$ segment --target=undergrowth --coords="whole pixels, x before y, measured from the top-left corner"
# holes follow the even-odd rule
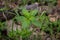
[[[6,23],[8,20],[6,20],[6,22],[0,22],[0,38],[3,38],[4,36],[7,36],[5,37],[6,38],[6,37],[12,40],[18,40],[20,38],[24,40],[28,40],[30,36],[33,34],[33,31],[30,30],[31,25],[34,25],[34,27],[39,28],[42,31],[46,32],[47,33],[49,34],[52,35],[56,33],[56,34],[60,32],[60,25],[59,24],[60,24],[60,20],[57,20],[58,21],[52,22],[50,21],[48,16],[46,16],[46,13],[48,13],[46,11],[43,11],[40,15],[38,15],[38,10],[35,9],[35,10],[31,10],[29,11],[24,8],[23,8],[21,12],[18,12],[20,10],[20,7],[17,7],[17,8],[13,9],[14,13],[15,13],[15,17],[12,19],[14,23],[15,22],[14,20],[16,20],[16,22],[21,23],[21,30],[16,29],[16,31],[15,30],[13,30],[13,25],[12,25],[12,31],[9,32],[8,35],[3,35],[3,32],[2,32],[3,30],[6,29],[6,31],[8,26],[7,25]],[[54,5],[56,2],[55,0],[50,0],[48,1],[48,0],[45,1],[42,1],[42,4],[46,2],[52,3]],[[0,11],[4,12],[10,9],[6,7],[0,9]],[[24,5],[27,4],[28,2],[27,0],[22,0],[22,3]],[[34,3],[35,2],[35,0],[32,0],[31,3]],[[38,2],[41,2],[40,0],[38,0]],[[53,1],[55,1],[53,2]],[[19,10],[18,9],[19,9]],[[9,29],[9,28],[8,28]],[[8,39],[7,40],[8,40]]]

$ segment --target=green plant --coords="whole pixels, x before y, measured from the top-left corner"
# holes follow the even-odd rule
[[[57,23],[57,33],[60,32],[60,20],[58,20]]]
[[[57,0],[45,0],[51,5],[56,5],[57,4]]]
[[[18,13],[16,18],[19,23],[20,21],[22,25],[22,29],[20,33],[20,34],[23,38],[24,40],[26,38],[27,40],[26,36],[27,37],[32,33],[29,29],[31,24],[36,25],[34,26],[40,27],[40,22],[37,20],[35,15],[36,15],[38,11],[36,10],[32,10],[29,12],[28,10],[24,9],[22,9],[22,13],[20,13],[24,16],[18,16]]]
[[[0,39],[3,38],[3,39],[7,38],[7,27],[6,22],[0,22]]]
[[[26,0],[22,0],[22,4],[25,5],[29,2]]]
[[[22,9],[21,15],[22,15],[21,17],[17,11],[19,11],[17,9],[15,10],[16,14],[15,18],[12,20],[16,19],[18,23],[19,22],[22,24],[21,29],[22,30],[18,30],[18,29],[14,32],[13,28],[11,33],[10,31],[9,35],[8,33],[9,37],[11,37],[11,38],[16,36],[17,35],[22,36],[23,39],[26,39],[29,37],[27,36],[30,36],[32,32],[30,29],[30,25],[32,24],[36,26],[37,27],[41,27],[40,24],[40,22],[38,21],[36,16],[35,16],[38,12],[38,10],[32,10],[29,12],[28,10],[24,9]],[[12,26],[13,26],[13,25],[12,24]],[[27,38],[26,38],[26,37],[27,37]]]
[[[42,27],[41,28],[42,31],[49,32],[51,34],[53,34],[53,27],[51,22],[50,21],[48,16],[46,16],[46,11],[43,11],[40,16],[39,19],[41,23]]]
[[[8,34],[8,37],[13,40],[18,40],[18,33],[17,35],[16,31],[12,31],[14,32],[10,31]]]
[[[40,28],[45,31],[47,27],[48,29],[49,27],[48,26],[49,22],[50,24],[48,16],[44,15],[46,14],[46,11],[43,11],[40,16],[39,19],[41,23],[42,27]]]
[[[57,1],[58,0],[38,0],[38,2],[40,2],[43,6],[46,2],[49,6],[52,5],[52,6],[55,5],[56,7]]]
[[[6,29],[7,27],[6,22],[0,22],[0,31]]]
[[[30,24],[32,24],[38,27],[41,27],[40,22],[37,20],[35,15],[37,14],[38,10],[32,10],[29,12],[28,10],[24,9],[22,9],[22,13],[20,13],[24,16],[19,16],[17,12],[17,15],[15,19],[19,22],[21,22],[22,26],[22,28],[29,28]]]
[[[23,38],[27,38],[26,39],[32,34],[32,31],[28,29],[21,29],[23,30],[19,31],[19,35]]]
[[[36,2],[36,0],[31,0],[31,4],[32,3]]]
[[[46,11],[43,11],[40,16],[39,18],[41,25],[42,25],[40,29],[43,31],[47,32],[52,35],[52,34],[60,32],[60,26],[59,23],[60,25],[60,20],[58,20],[54,22],[52,22],[50,21],[48,16],[46,16]]]

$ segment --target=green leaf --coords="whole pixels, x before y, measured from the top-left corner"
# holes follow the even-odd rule
[[[16,18],[19,23],[19,20],[22,24],[22,28],[28,28],[30,24],[30,21],[26,18],[23,16],[18,17]]]
[[[22,28],[25,29],[29,28],[30,24],[30,21],[28,20],[24,20],[22,23]]]
[[[22,29],[24,30],[20,31],[20,37],[21,35],[24,39],[25,38],[31,35],[31,31],[28,29]]]
[[[35,16],[38,12],[38,10],[34,9],[36,10],[31,10],[30,14],[33,16]]]
[[[30,19],[33,25],[38,26],[36,27],[41,27],[41,23],[37,20],[36,19],[35,17],[31,17]]]
[[[24,16],[29,18],[31,16],[29,12],[28,13],[28,9],[27,11],[24,7],[24,9],[22,9],[22,13]]]
[[[13,38],[14,37],[17,35],[16,32],[17,31],[12,31],[14,32],[10,31],[8,35],[8,36]]]

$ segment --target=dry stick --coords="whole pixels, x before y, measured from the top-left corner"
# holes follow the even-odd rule
[[[7,24],[6,29],[8,29],[8,25],[7,26],[8,21],[7,23],[7,18],[5,14],[4,13],[3,11],[3,16],[6,20],[6,26]],[[7,31],[7,36],[8,34],[8,30]]]
[[[8,21],[6,16],[3,11],[3,16],[6,20],[6,23],[8,24]],[[13,32],[13,27],[14,21],[12,24],[12,34]],[[8,28],[9,25],[7,25],[7,30]],[[9,32],[8,31],[8,33],[9,33]]]
[[[3,11],[3,16],[6,20],[7,22],[7,18],[5,14],[4,13]]]

